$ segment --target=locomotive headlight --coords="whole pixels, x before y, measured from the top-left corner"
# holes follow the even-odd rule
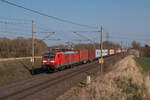
[[[51,64],[54,64],[54,60],[53,60],[49,62],[53,63]]]
[[[44,60],[43,59],[43,63],[46,63],[48,61]]]
[[[49,61],[52,63],[54,63],[54,61]]]

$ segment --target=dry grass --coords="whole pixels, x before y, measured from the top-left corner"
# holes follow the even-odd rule
[[[73,93],[77,95],[69,95],[69,97],[65,96],[61,96],[58,100],[145,100],[146,98],[146,92],[145,85],[147,82],[146,88],[148,88],[150,89],[150,85],[149,81],[145,81],[145,79],[143,75],[141,73],[141,69],[138,69],[140,68],[136,66],[136,63],[133,57],[134,56],[129,56],[120,61],[114,66],[113,70],[102,76],[97,77],[91,84],[84,88],[81,88],[77,94],[75,93]],[[150,90],[149,91],[150,94]]]

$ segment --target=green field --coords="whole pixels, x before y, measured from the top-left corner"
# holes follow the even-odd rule
[[[145,74],[149,74],[147,73],[150,72],[150,58],[144,57],[137,57],[139,58],[136,57],[135,59],[137,63],[137,65],[138,65],[142,68],[142,72]]]
[[[30,61],[30,59],[25,59],[27,60],[18,60],[8,61],[0,62],[0,85],[10,81],[19,79],[20,78],[32,76],[31,73],[32,65]],[[34,68],[37,70],[41,68],[41,59],[36,59],[35,61]]]

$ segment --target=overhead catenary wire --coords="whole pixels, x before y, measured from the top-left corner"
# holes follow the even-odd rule
[[[120,37],[116,36],[118,37],[110,36],[110,38],[115,39],[120,39],[133,40],[137,40],[146,41],[150,41],[150,40],[145,38],[146,39],[142,38],[133,38],[129,37],[131,38],[125,37]]]
[[[22,36],[29,37],[27,36],[31,34],[30,33],[31,29],[30,31],[28,27],[28,30],[24,29],[20,29],[23,27],[17,29],[13,29],[15,28],[12,29],[16,31],[11,31],[9,28],[9,31],[7,26],[6,29],[7,27],[7,31],[4,27],[4,29],[0,29],[0,33],[2,33],[5,35],[2,36],[6,36],[8,37],[10,35],[12,36],[13,33],[13,36],[19,37]],[[130,35],[130,37],[120,36],[116,36],[112,35],[114,36],[110,36],[110,39],[116,39],[120,40],[118,39],[122,40],[123,39],[130,40],[134,41],[133,40],[141,41],[142,43],[142,41],[146,43],[146,42],[150,42],[149,41],[148,37],[147,39],[143,37],[142,39],[142,37],[138,38],[137,37],[135,38],[136,37],[132,38]],[[70,30],[68,31],[63,31],[64,32],[82,33],[95,32],[96,32],[96,33],[100,31],[92,30],[86,30],[88,31],[84,30],[76,30],[72,31]],[[53,33],[57,33],[62,31],[60,31],[40,31],[45,29],[39,29],[41,30],[37,31],[37,27],[34,32],[34,33],[38,33],[37,35],[40,33],[44,34],[45,32],[46,34]],[[5,24],[9,26],[10,25],[8,24],[13,25],[13,22],[17,24],[24,24],[20,22],[10,21],[6,21],[6,24],[5,21],[4,21],[1,23],[0,24]],[[81,35],[78,37],[84,37],[84,39],[80,39],[80,40],[78,38],[78,41],[90,41],[94,39],[90,39],[89,36],[87,40],[87,38],[85,39],[86,36],[81,36]],[[43,38],[41,39],[46,40],[60,40],[58,39],[49,39],[48,35]],[[75,39],[73,40],[77,41],[77,39]],[[8,34],[5,33],[10,33]],[[64,38],[63,40],[65,40]]]
[[[8,25],[4,27],[0,27],[0,33],[6,34],[7,33],[17,35],[21,35],[22,33],[27,35],[31,35],[29,34],[31,30],[31,28],[30,30],[31,26],[30,23],[23,23],[19,21],[20,22],[16,21],[18,22],[14,21],[0,20],[0,25],[3,25],[1,26],[6,25]],[[41,34],[46,33],[51,33],[52,34],[56,32],[51,31],[47,31],[43,29],[41,29],[41,27],[39,31],[39,27],[37,29],[36,27],[34,33],[38,34],[43,33]],[[30,27],[26,27],[21,25],[23,24],[24,25],[25,24],[29,26],[30,24]],[[19,26],[19,28],[16,28],[15,26],[17,25],[17,27]]]
[[[31,32],[30,28],[28,28],[24,29],[24,28],[20,26],[20,28],[9,27],[13,25],[14,26],[13,22],[15,22],[17,24],[22,24],[22,23],[14,21],[3,21],[3,23],[0,23],[0,24],[4,24],[9,25],[7,27],[3,29],[1,26],[0,33],[3,33],[5,37],[7,34],[8,36],[6,37],[8,37],[13,34],[13,36],[19,37],[21,36],[28,35],[26,36],[30,35],[30,30]],[[34,33],[37,33],[35,34],[37,39],[37,37],[39,37],[39,39],[42,37],[43,37],[44,36],[39,36],[37,35],[40,34],[52,34],[57,33],[62,31],[41,31],[42,30],[46,30],[40,27],[36,27]],[[66,32],[70,32],[68,33],[73,32],[83,33],[87,32],[85,33],[92,32],[99,32],[94,30],[86,30],[88,31],[83,30],[85,31],[81,30],[74,31],[76,30],[72,31],[64,31]],[[50,35],[45,35],[44,38],[41,39],[43,40],[48,40],[48,39]],[[59,39],[53,39],[56,40],[61,40]],[[11,30],[15,30],[16,31],[11,31]],[[40,30],[38,29],[40,28]],[[51,38],[50,40],[52,40]],[[89,42],[89,39],[88,40]]]
[[[65,30],[65,31],[64,30],[55,30],[55,31],[43,31],[43,32],[39,32],[39,33],[49,33],[49,32],[54,32],[57,33],[57,32],[67,32],[70,33],[71,32],[71,33],[90,33],[90,32],[93,32],[94,33],[95,32],[95,33],[98,33],[99,31],[84,31],[84,30],[83,31],[77,30],[76,31]],[[43,28],[38,28],[42,30],[45,30]],[[38,32],[37,33],[38,33]]]
[[[53,33],[49,33],[48,35],[41,39],[39,40],[46,40],[51,36],[55,34],[55,32],[51,32]]]
[[[55,38],[57,39],[39,39],[42,40],[49,40],[56,41],[60,41],[62,39],[59,38]]]
[[[3,32],[8,32],[6,33],[10,32],[10,33],[14,32],[12,33],[19,32],[20,30],[21,34],[23,32],[29,33],[31,29],[29,28],[31,27],[30,23],[26,22],[15,21],[1,20],[0,18],[0,31]],[[15,29],[15,32],[14,31]]]
[[[0,23],[5,24],[14,24],[12,25],[17,24],[30,24],[28,23],[23,23],[15,22],[5,21],[1,21],[0,19]]]
[[[145,44],[150,44],[150,40],[147,40],[143,39],[145,40],[141,39],[135,39],[127,38],[123,38],[119,37],[121,38],[117,37],[110,37],[112,42],[112,40],[119,40],[123,41],[121,40],[125,41],[125,40],[131,43],[132,42],[136,40],[136,42],[141,43],[141,42]]]
[[[23,33],[19,34],[14,34],[4,33],[6,34],[2,34],[0,38],[5,37],[10,38],[11,36],[11,39],[13,35],[13,38],[22,37],[29,37],[30,39],[31,36]]]
[[[126,36],[132,37],[132,36],[135,37],[136,34],[136,37],[140,37],[140,38],[142,37],[145,38],[145,37],[149,37],[150,32],[139,32],[139,31],[138,32],[122,32],[121,30],[120,32],[110,32],[109,29],[108,29],[106,27],[102,29],[105,31],[105,34],[104,34],[106,36],[108,31],[109,32],[109,34],[111,36],[111,34],[114,36],[115,35],[119,36],[120,37],[120,36],[124,36],[125,35]],[[143,33],[147,35],[143,35]],[[120,34],[118,35],[118,34]],[[119,36],[119,35],[121,35]]]
[[[14,30],[18,30],[16,31],[10,31],[9,29],[9,31],[5,29],[1,29],[0,32],[1,33],[7,34],[5,33],[13,34],[17,36],[22,35],[31,35],[29,34],[30,30],[22,29],[18,29],[20,28]],[[134,40],[149,41],[149,39],[143,38],[145,37],[141,38],[135,38],[120,36],[110,36],[111,39],[119,39]],[[75,30],[77,31],[73,30],[75,31],[64,31],[67,32],[72,32],[78,34],[79,37],[79,34],[77,33],[81,33],[96,32],[100,32],[98,31],[93,31],[95,30],[91,31],[92,30],[87,31]],[[36,31],[33,33],[39,33],[37,34],[41,33],[44,34],[45,33],[49,33],[47,34],[52,33],[56,33],[60,31],[37,31],[37,28]],[[87,37],[80,34],[80,37],[84,37],[85,38],[86,37],[86,40],[83,40],[81,41],[85,41],[88,40],[86,41],[90,41],[89,37],[88,39]],[[9,22],[5,23],[5,20],[4,23],[1,23],[0,21],[1,24],[12,24],[12,23],[8,21]],[[45,37],[46,39],[44,40],[47,40],[47,36]],[[19,24],[21,23],[17,23],[15,24]],[[76,39],[75,41],[77,41]],[[25,31],[27,32],[24,32]]]
[[[46,31],[50,31],[51,30],[52,32],[53,29],[47,26],[46,27],[44,23],[44,25],[36,22],[34,24],[34,28],[38,29],[39,30]]]
[[[0,19],[10,21],[17,21],[21,22],[19,21],[24,22],[31,22],[33,20],[27,19],[22,19],[20,18],[8,17],[9,16],[5,17],[0,16]]]
[[[110,34],[114,34],[112,35],[110,35],[109,38],[111,40],[126,40],[130,41],[130,42],[135,40],[136,41],[140,42],[147,43],[149,42],[150,44],[150,40],[147,38],[148,36],[148,33],[150,33],[150,32],[138,32],[139,33],[137,34],[132,32],[126,32],[128,33],[122,32],[116,32],[118,33],[114,32]],[[147,33],[147,36],[147,37],[143,36],[142,34],[138,34],[140,33]],[[107,34],[108,31],[105,27],[105,31]],[[122,36],[117,35],[119,34]],[[129,34],[131,35],[126,35]],[[136,38],[135,36],[136,34]],[[116,34],[115,35],[115,33],[116,33]],[[105,35],[106,35],[106,34],[105,33]],[[118,36],[115,36],[116,35]],[[123,36],[124,35],[126,36]],[[128,37],[127,38],[127,36],[128,36]],[[106,38],[106,40],[107,40],[107,39]]]
[[[38,31],[33,33],[48,33],[52,34],[56,32],[43,31]]]
[[[88,41],[92,42],[94,41],[85,36],[77,33],[78,32],[72,32],[78,36],[83,38],[87,40]]]
[[[11,25],[4,25],[0,23],[0,31],[13,32],[30,32],[32,30],[30,28],[26,27],[20,25],[19,27],[17,24],[17,26],[13,24]]]
[[[28,35],[30,35],[29,32],[21,32],[17,31],[19,32],[15,31],[0,31],[0,33],[5,33],[3,34],[7,33],[16,35],[20,34],[19,35],[23,34]]]
[[[55,31],[48,31],[48,30],[54,30],[54,29],[49,28],[48,27],[46,28],[45,27],[43,28],[43,27],[40,27],[44,25],[39,26],[39,24],[35,24],[35,28],[36,30],[39,30],[39,29],[43,31],[37,31],[33,33],[53,33],[53,32],[78,32],[78,33],[88,33],[88,32],[98,33],[99,31],[98,30],[68,30],[67,31],[66,30],[64,31],[64,30],[55,30]],[[13,20],[12,21],[8,21],[8,20],[0,20],[0,24],[13,25],[14,26],[14,25],[19,25],[20,27],[22,28],[22,26],[20,26],[20,24],[26,24],[29,25],[28,27],[28,29],[32,26],[30,25],[32,23],[20,22],[20,21],[18,22],[18,21],[13,21]],[[19,29],[15,29],[15,30],[19,30]],[[24,26],[23,26],[24,27]],[[29,26],[30,26],[30,27]]]
[[[79,32],[81,33],[82,31],[83,33],[86,32],[93,32],[97,33],[101,31],[93,31],[95,30],[92,31],[88,30],[90,31],[86,31],[82,30],[84,31],[77,30],[75,31],[69,31],[72,32],[76,32],[74,33]]]
[[[0,0],[0,1],[8,4],[14,6],[18,7],[31,12],[34,13],[44,16],[54,19],[58,21],[60,21],[66,23],[75,25],[83,27],[94,28],[98,29],[98,27],[88,25],[82,24],[77,23],[72,21],[60,18],[46,14],[39,11],[27,8],[23,6],[19,5],[15,3],[9,2],[11,1],[4,0]]]

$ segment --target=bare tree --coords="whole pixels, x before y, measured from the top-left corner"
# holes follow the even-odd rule
[[[26,39],[22,37],[18,37],[16,38],[12,40],[11,40],[7,38],[0,38],[0,58],[16,57],[22,57],[31,56],[32,47],[31,43],[31,39],[29,38],[30,39]],[[38,56],[36,55],[41,55],[41,53],[47,50],[47,46],[45,42],[41,40],[35,39],[35,55]]]
[[[135,41],[133,41],[132,44],[132,48],[135,49],[139,49],[141,47],[140,43],[138,43]]]

